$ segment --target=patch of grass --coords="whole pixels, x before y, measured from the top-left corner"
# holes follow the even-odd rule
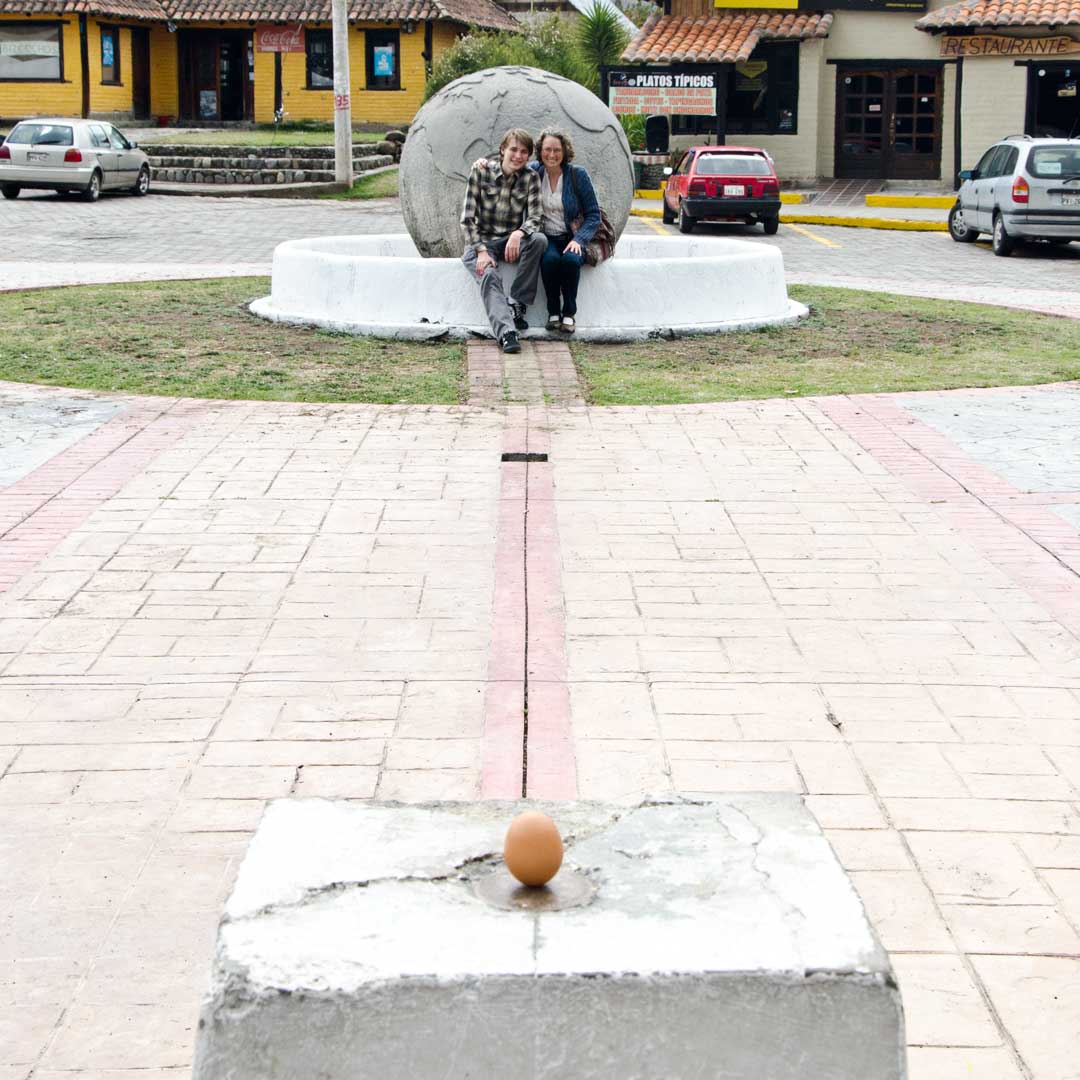
[[[397,197],[399,193],[399,173],[396,167],[372,174],[361,176],[348,191],[339,193],[321,196],[325,198],[343,200],[385,198]]]
[[[461,343],[422,343],[363,338],[277,324],[251,316],[245,305],[271,291],[268,277],[190,282],[164,282],[61,288],[0,294],[0,379],[96,390],[228,399],[256,399],[286,401],[457,404],[465,394],[464,353]]]
[[[824,287],[792,286],[789,294],[811,307],[811,316],[796,326],[621,345],[603,345],[575,342],[571,346],[591,403],[604,405],[667,404],[779,397],[1038,384],[1080,378],[1080,321],[987,306]]]
[[[216,129],[175,132],[164,130],[143,136],[139,141],[141,146],[164,144],[175,145],[239,146],[334,146],[334,130],[332,126],[323,125],[299,128],[276,128],[270,124],[253,129],[221,130]],[[361,132],[352,132],[353,143],[368,143],[382,140],[385,133]]]

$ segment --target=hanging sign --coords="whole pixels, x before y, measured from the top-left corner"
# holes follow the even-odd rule
[[[1080,40],[1064,35],[1020,38],[1001,35],[958,35],[941,38],[940,56],[947,57],[1013,56],[1052,57],[1080,52]]]
[[[266,53],[301,53],[305,51],[304,29],[302,25],[294,27],[264,26],[256,28],[256,51]]]
[[[608,72],[608,102],[610,110],[617,114],[631,114],[716,115],[716,76],[713,72],[693,73],[678,69],[651,68],[612,70]]]

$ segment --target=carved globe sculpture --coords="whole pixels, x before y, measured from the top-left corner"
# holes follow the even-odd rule
[[[575,162],[585,167],[593,180],[598,198],[619,237],[626,223],[633,199],[633,170],[629,145],[618,119],[591,91],[570,80],[533,67],[497,67],[466,76],[451,82],[423,106],[410,127],[400,163],[401,204],[405,223],[416,247],[426,257],[460,257],[464,247],[459,222],[471,165],[478,157],[496,155],[502,136],[508,128],[521,127],[536,135],[544,128],[557,128],[569,136],[575,147]]]

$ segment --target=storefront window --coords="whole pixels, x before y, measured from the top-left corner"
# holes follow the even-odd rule
[[[0,25],[0,81],[59,81],[63,78],[61,25],[56,23],[9,23]]]
[[[120,84],[120,75],[119,29],[114,27],[103,27],[101,29],[101,83],[106,84]]]
[[[307,62],[307,88],[324,90],[333,88],[333,54],[332,31],[328,29],[310,29],[306,31],[305,39]]]
[[[798,74],[798,45],[793,43],[759,46],[748,60],[728,67],[726,134],[797,134]],[[708,116],[674,116],[672,120],[672,133],[677,134],[711,134],[716,132],[716,118]]]

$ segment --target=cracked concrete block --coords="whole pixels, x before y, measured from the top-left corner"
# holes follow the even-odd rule
[[[902,1006],[891,968],[850,883],[800,798],[789,795],[736,795],[705,801],[665,798],[623,808],[583,803],[539,805],[556,819],[567,843],[563,874],[581,873],[596,887],[590,903],[555,911],[502,910],[479,897],[478,884],[501,870],[501,847],[506,826],[522,805],[490,802],[411,805],[285,800],[270,804],[249,849],[220,926],[212,983],[199,1020],[194,1080],[504,1078],[538,1080],[902,1080],[906,1075]]]

